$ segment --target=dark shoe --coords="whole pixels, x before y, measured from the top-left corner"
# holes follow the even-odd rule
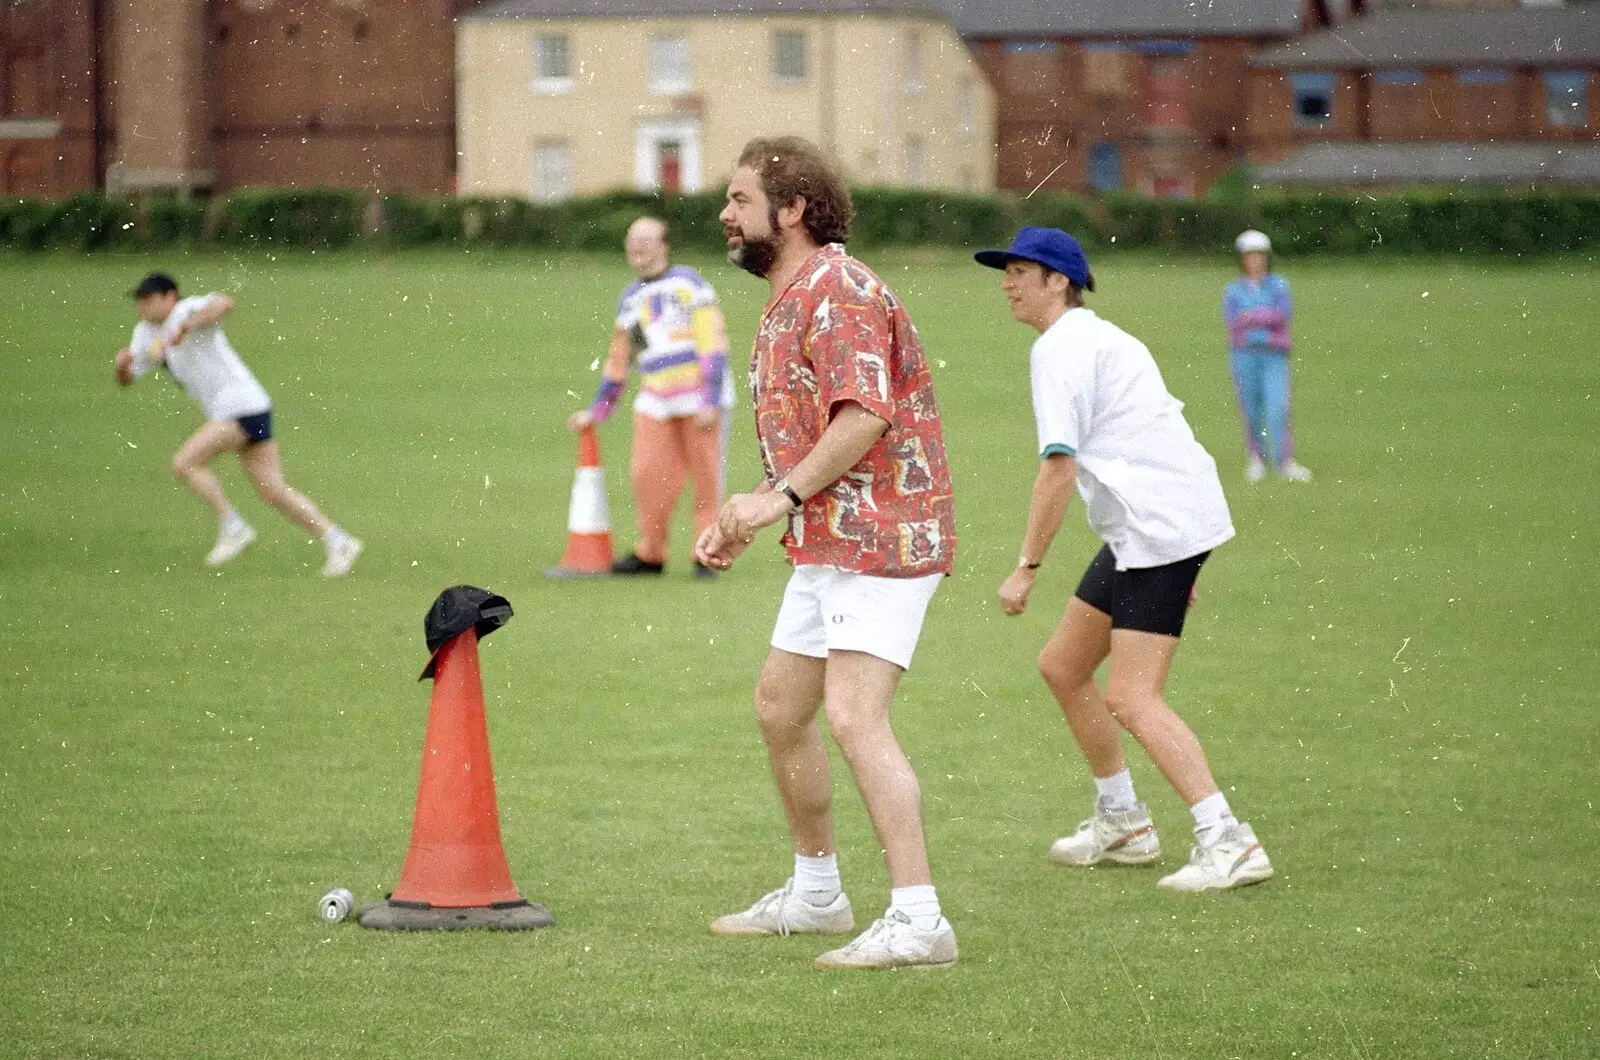
[[[706,580],[713,580],[718,576],[718,572],[698,561],[693,561],[692,576],[697,579]]]
[[[661,575],[664,570],[664,563],[653,563],[642,560],[637,554],[631,553],[629,555],[613,562],[611,568],[611,573],[619,575]]]

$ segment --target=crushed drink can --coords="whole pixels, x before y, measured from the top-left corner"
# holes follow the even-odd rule
[[[346,919],[354,906],[354,896],[347,888],[335,888],[323,896],[319,903],[319,911],[322,918],[329,923],[337,923]]]

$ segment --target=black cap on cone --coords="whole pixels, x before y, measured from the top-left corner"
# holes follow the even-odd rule
[[[475,630],[480,640],[505,624],[514,615],[510,603],[503,597],[477,587],[464,585],[450,588],[442,592],[431,605],[425,618],[425,639],[432,657],[418,679],[425,680],[434,675],[439,651],[453,639],[470,628]]]

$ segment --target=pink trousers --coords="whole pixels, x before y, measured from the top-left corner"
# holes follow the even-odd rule
[[[697,427],[692,415],[662,420],[636,413],[633,419],[633,442],[631,462],[631,482],[637,517],[638,537],[634,552],[645,562],[659,563],[666,562],[671,516],[687,480],[692,480],[694,501],[693,518],[697,535],[714,521],[721,500],[723,447],[720,412],[717,423],[705,428]]]

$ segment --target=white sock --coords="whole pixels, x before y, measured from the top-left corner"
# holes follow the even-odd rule
[[[336,525],[330,527],[325,533],[322,538],[325,548],[330,551],[342,545],[348,538],[348,534]]]
[[[1195,832],[1198,841],[1203,845],[1214,841],[1224,829],[1236,826],[1238,822],[1231,810],[1225,796],[1220,791],[1189,807],[1196,823]]]
[[[221,529],[225,532],[233,532],[243,528],[246,524],[235,508],[229,508],[220,519]]]
[[[795,862],[793,890],[803,901],[816,906],[828,906],[840,895],[842,888],[836,853],[821,858],[795,854]]]
[[[927,932],[937,928],[941,917],[941,910],[934,885],[929,884],[892,889],[890,911],[899,910],[909,917],[914,927]]]
[[[1104,809],[1114,812],[1124,812],[1133,809],[1137,801],[1129,770],[1125,769],[1109,777],[1094,777],[1099,800]]]

